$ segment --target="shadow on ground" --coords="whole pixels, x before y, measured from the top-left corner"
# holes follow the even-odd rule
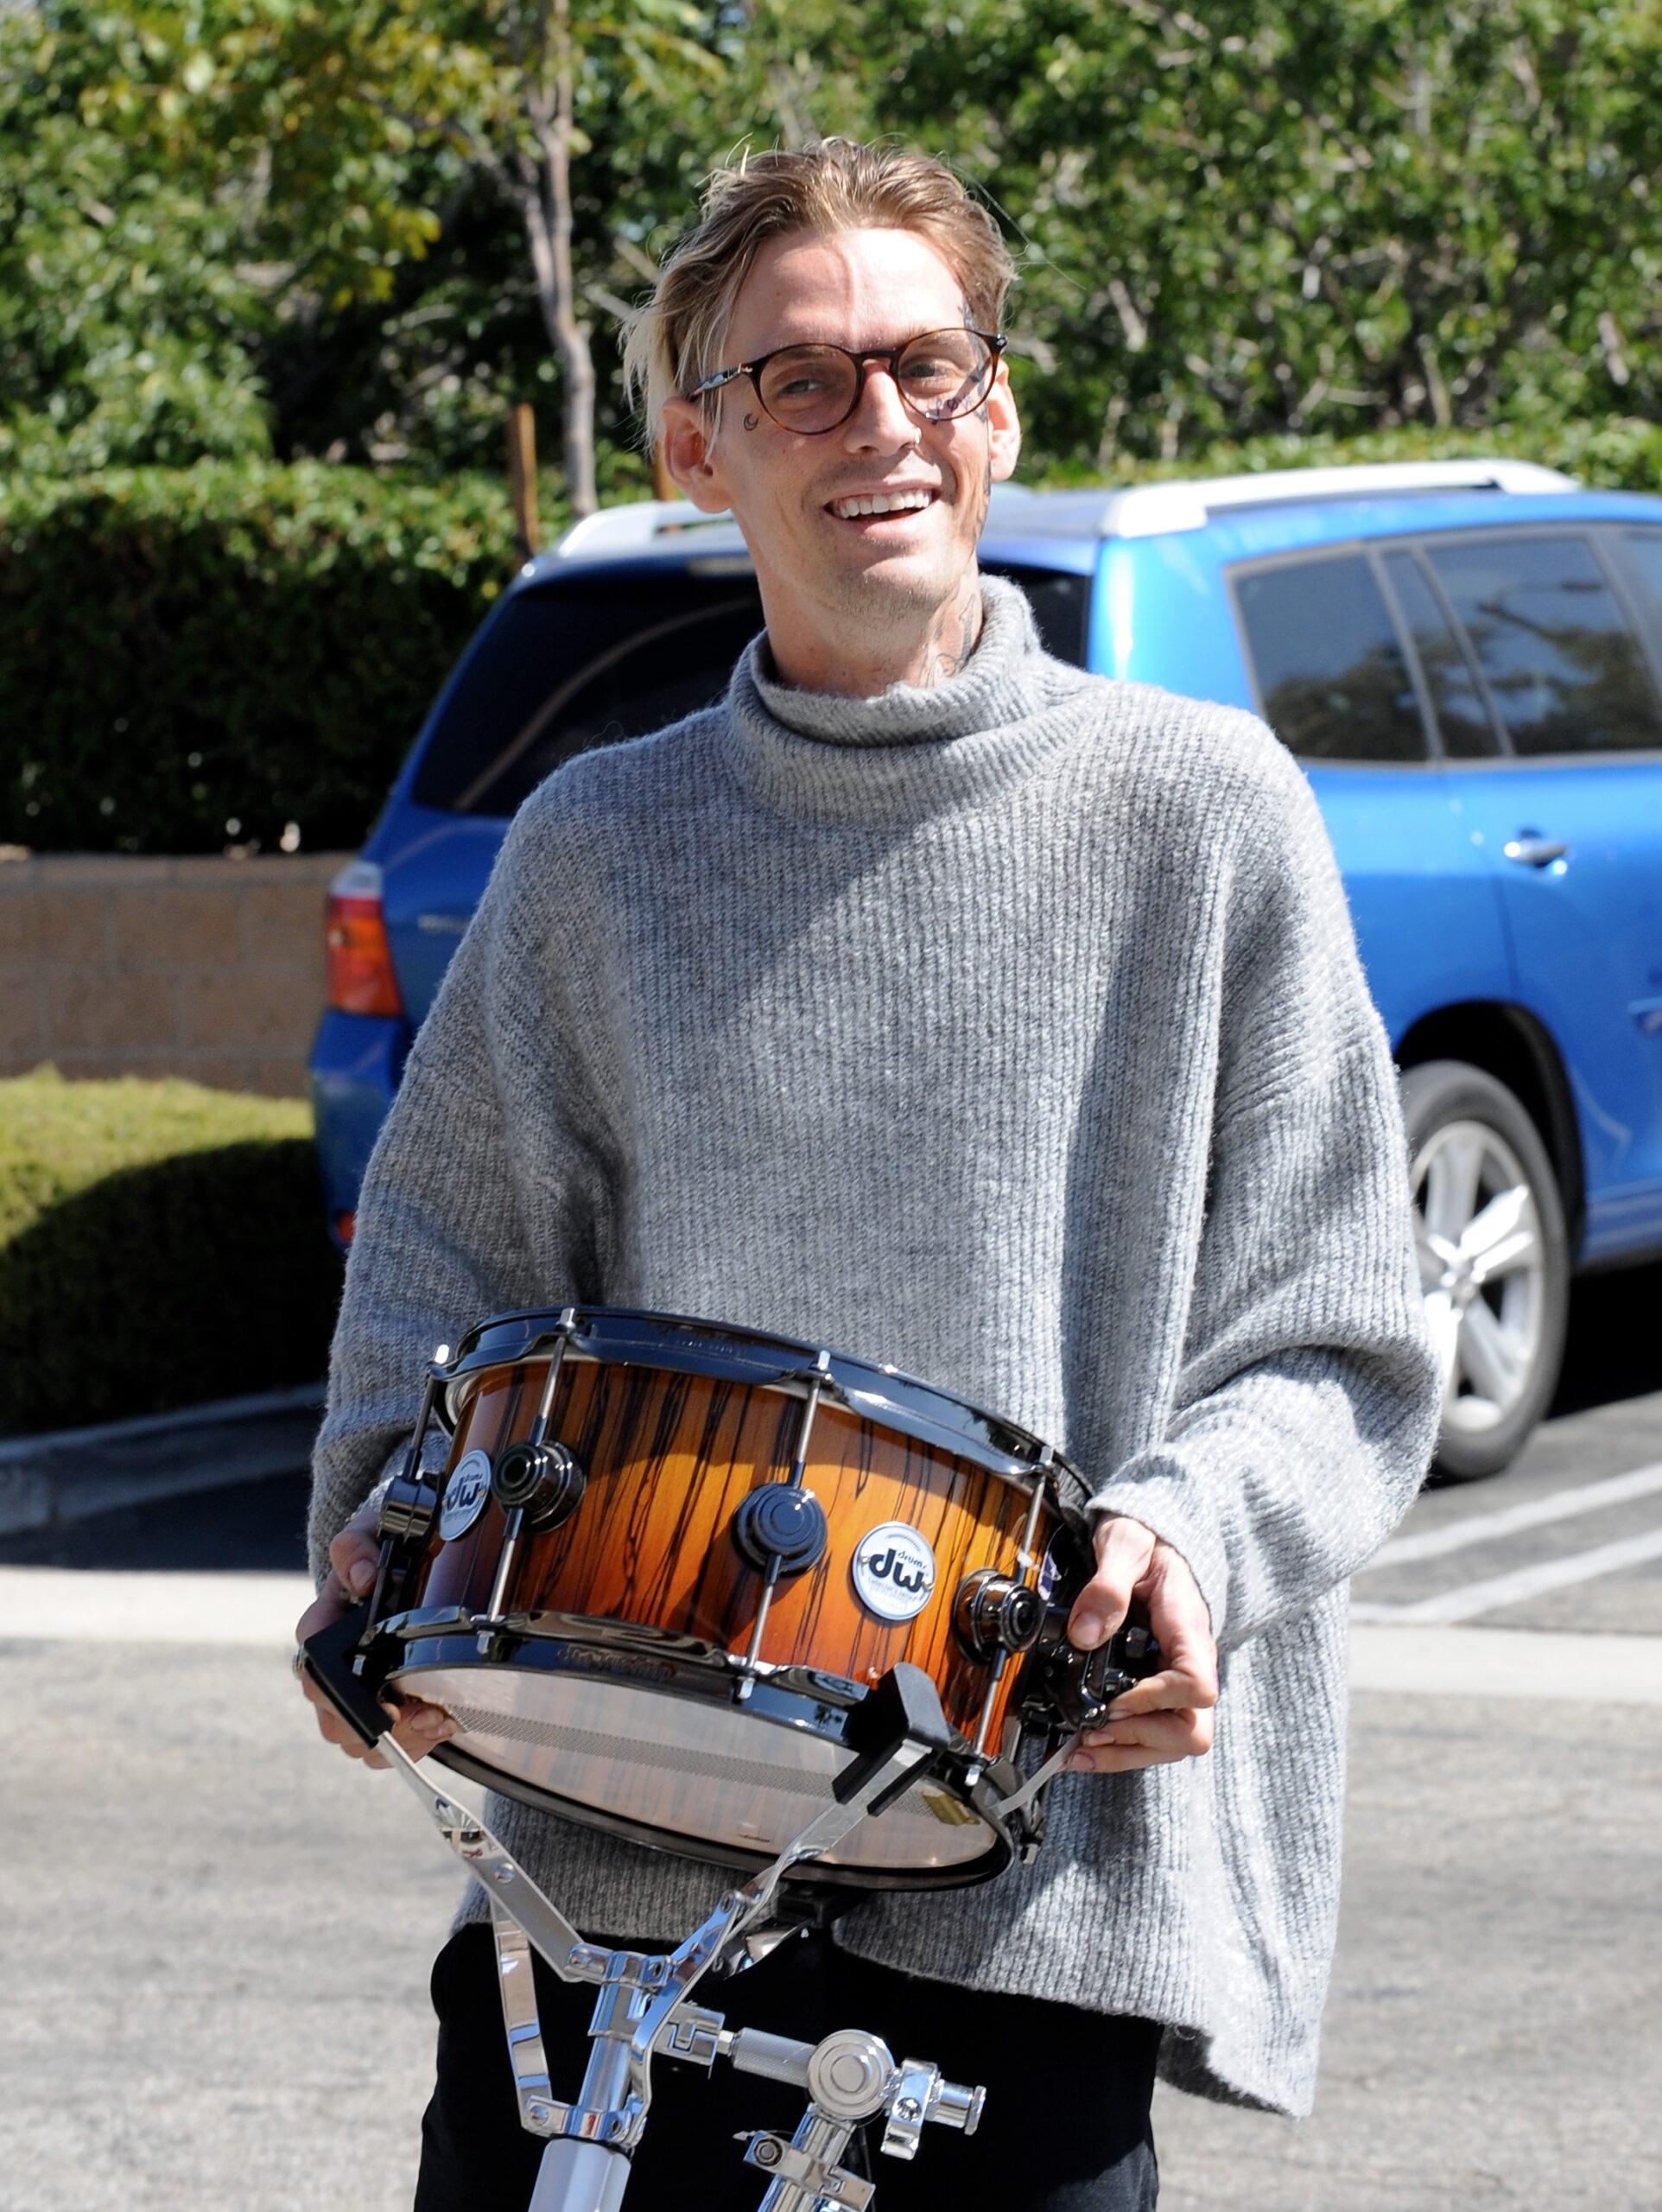
[[[63,1528],[38,1530],[0,1539],[0,1564],[109,1570],[203,1572],[304,1570],[304,1534],[308,1477],[297,1472],[225,1489],[131,1505]]]
[[[1589,1275],[1574,1284],[1565,1361],[1549,1418],[1557,1417],[1662,1390],[1662,1331],[1656,1318],[1662,1313],[1662,1262],[1648,1266]]]

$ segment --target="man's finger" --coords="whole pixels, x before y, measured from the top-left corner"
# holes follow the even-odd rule
[[[414,1700],[401,1707],[383,1700],[388,1710],[398,1714],[391,1732],[396,1742],[412,1758],[418,1759],[456,1732],[456,1726],[441,1707]]]
[[[374,1767],[384,1768],[389,1764],[382,1754],[365,1744],[361,1737],[344,1721],[326,1698],[302,1675],[301,1686],[313,1707],[319,1731],[325,1741],[350,1758]]]
[[[1081,1741],[1085,1749],[1138,1747],[1170,1751],[1176,1756],[1192,1756],[1210,1750],[1215,1726],[1211,1712],[1183,1707],[1114,1719],[1084,1732]]]
[[[1171,1707],[1209,1707],[1216,1703],[1219,1691],[1216,1649],[1209,1611],[1189,1568],[1168,1547],[1159,1546],[1141,1593],[1146,1602],[1150,1626],[1160,1646],[1161,1670],[1124,1691],[1110,1707],[1111,1716],[1120,1716]]]
[[[1133,1592],[1147,1568],[1156,1540],[1152,1532],[1132,1520],[1120,1518],[1104,1522],[1096,1532],[1097,1570],[1075,1599],[1069,1618],[1069,1640],[1078,1649],[1095,1649],[1121,1626],[1128,1612]]]
[[[1164,1711],[1210,1708],[1217,1702],[1217,1689],[1215,1678],[1175,1665],[1139,1681],[1113,1700],[1108,1709],[1110,1719],[1128,1719]]]
[[[350,1523],[331,1542],[328,1553],[332,1571],[348,1598],[360,1598],[367,1593],[373,1581],[379,1548],[367,1534]]]
[[[422,1700],[410,1700],[402,1706],[384,1700],[387,1712],[396,1716],[391,1733],[402,1750],[416,1760],[456,1732],[455,1725],[441,1707]],[[383,1753],[365,1744],[302,1669],[299,1676],[302,1691],[316,1713],[319,1728],[325,1739],[350,1756],[379,1770],[390,1764]]]
[[[1069,1770],[1107,1774],[1130,1771],[1157,1764],[1173,1764],[1208,1752],[1213,1742],[1213,1722],[1210,1712],[1174,1711],[1145,1715],[1087,1732],[1069,1763]]]

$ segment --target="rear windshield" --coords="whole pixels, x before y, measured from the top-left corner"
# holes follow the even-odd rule
[[[764,626],[759,597],[750,576],[702,577],[677,571],[618,574],[587,581],[565,579],[514,594],[476,639],[418,762],[412,796],[422,805],[465,814],[505,817],[551,772],[580,752],[657,730],[722,698],[739,652]],[[1046,649],[1075,663],[1083,661],[1090,578],[1045,570],[1003,569],[1027,590]]]

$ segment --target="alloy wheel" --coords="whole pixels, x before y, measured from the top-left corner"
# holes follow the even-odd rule
[[[1411,1174],[1421,1289],[1443,1378],[1443,1427],[1445,1436],[1477,1437],[1508,1421],[1532,1386],[1544,1340],[1547,1290],[1547,1258],[1538,1205],[1519,1155],[1497,1131],[1481,1122],[1464,1118],[1446,1122],[1430,1135],[1412,1158]]]

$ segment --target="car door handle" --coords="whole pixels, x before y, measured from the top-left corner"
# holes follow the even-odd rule
[[[1565,841],[1544,838],[1532,833],[1526,832],[1507,842],[1502,849],[1506,858],[1519,864],[1543,868],[1566,856],[1570,848]]]

